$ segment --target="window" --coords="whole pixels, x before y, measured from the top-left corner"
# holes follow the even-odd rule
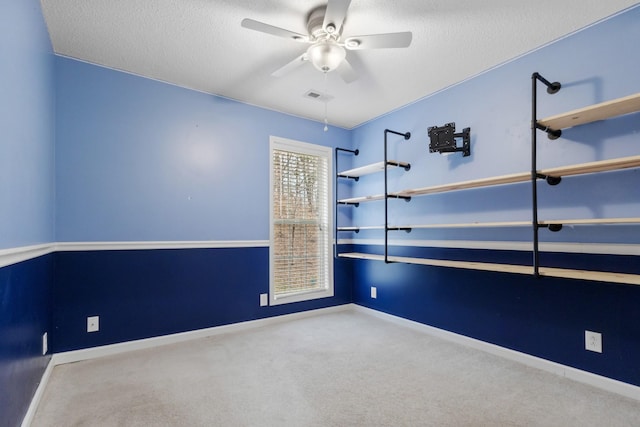
[[[333,296],[333,265],[331,233],[332,225],[331,211],[332,191],[329,178],[332,174],[331,155],[331,148],[279,138],[270,137],[270,156],[271,160],[270,177],[270,304],[274,305],[286,303]]]

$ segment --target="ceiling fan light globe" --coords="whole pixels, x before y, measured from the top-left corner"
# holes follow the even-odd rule
[[[346,52],[343,47],[330,40],[324,40],[326,41],[321,41],[309,47],[307,53],[309,59],[317,70],[327,73],[334,70],[342,63],[346,56]]]

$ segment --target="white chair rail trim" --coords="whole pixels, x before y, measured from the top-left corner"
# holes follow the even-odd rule
[[[46,255],[55,252],[88,251],[121,250],[145,250],[168,249],[200,249],[266,247],[270,246],[268,240],[227,240],[223,241],[131,241],[109,242],[56,242],[36,245],[5,249],[0,250],[0,268]]]

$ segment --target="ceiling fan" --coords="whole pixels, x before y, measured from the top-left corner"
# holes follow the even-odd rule
[[[301,34],[248,18],[243,19],[241,23],[242,27],[269,34],[290,39],[302,43],[310,44],[306,51],[271,74],[276,77],[280,77],[308,61],[312,63],[314,67],[324,73],[336,70],[345,82],[349,83],[357,79],[357,75],[355,71],[346,59],[346,50],[355,50],[389,48],[407,48],[412,42],[412,32],[404,32],[356,36],[342,37],[343,25],[351,0],[328,0],[327,5],[315,8],[308,14],[307,21],[308,35]]]

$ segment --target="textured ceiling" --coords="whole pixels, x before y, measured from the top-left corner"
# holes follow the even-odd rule
[[[240,24],[243,18],[250,18],[306,35],[306,15],[324,1],[279,0],[41,0],[54,51],[58,54],[283,112],[320,121],[324,119],[324,103],[302,96],[310,89],[333,96],[327,105],[329,122],[340,127],[351,128],[456,83],[554,40],[637,3],[627,0],[352,0],[344,26],[343,36],[406,31],[414,33],[410,48],[349,51],[347,58],[360,77],[348,85],[335,72],[329,73],[325,83],[323,74],[307,63],[283,77],[274,78],[270,74],[305,51],[307,45],[243,28]]]

